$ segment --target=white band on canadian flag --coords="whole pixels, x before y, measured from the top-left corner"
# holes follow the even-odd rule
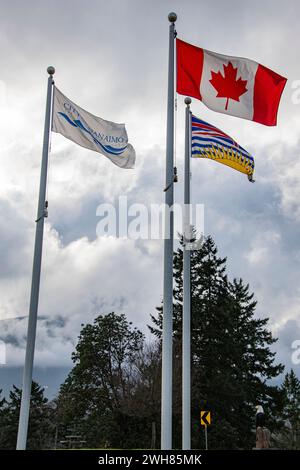
[[[258,63],[248,59],[226,56],[205,50],[203,50],[204,56],[203,66],[200,87],[200,91],[203,103],[211,109],[215,111],[252,120],[253,116],[253,103],[255,76],[258,68]],[[238,89],[240,89],[234,98],[230,98],[230,93],[226,93],[229,98],[222,96],[222,88],[217,85],[222,85],[223,77],[228,79],[225,81],[230,83],[230,78],[239,85]],[[224,85],[228,86],[224,81]]]

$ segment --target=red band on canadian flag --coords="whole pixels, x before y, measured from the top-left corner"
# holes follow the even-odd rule
[[[177,93],[194,97],[201,101],[200,86],[203,64],[203,49],[194,46],[177,39],[176,42],[177,64]]]
[[[277,123],[277,115],[280,99],[287,80],[287,79],[279,75],[273,71],[262,65],[259,65],[255,76],[254,95],[253,102],[254,100],[254,106],[253,121],[271,126],[275,126]]]
[[[282,92],[286,83],[286,79],[269,69],[249,59],[222,55],[200,48],[177,39],[177,93],[200,99],[206,106],[215,111],[255,121],[270,126],[276,125],[278,108]]]

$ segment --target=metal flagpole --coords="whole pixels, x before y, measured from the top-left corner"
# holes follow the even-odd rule
[[[189,451],[191,447],[191,394],[190,390],[191,374],[191,350],[190,346],[191,326],[191,307],[190,292],[191,288],[190,281],[190,242],[191,238],[190,221],[190,134],[191,130],[190,113],[190,109],[191,99],[187,97],[185,100],[186,107],[185,114],[185,162],[184,185],[184,205],[183,252],[183,328],[182,351],[182,448]]]
[[[166,178],[165,201],[165,224],[164,247],[164,274],[163,297],[163,324],[162,347],[162,379],[161,412],[161,449],[168,450],[172,448],[172,343],[173,298],[173,241],[174,233],[172,208],[174,197],[173,185],[174,179],[174,72],[174,51],[176,14],[172,12],[167,16],[170,22],[169,35],[169,58],[168,81],[167,125],[166,160]]]
[[[54,67],[50,66],[46,69],[49,75],[48,82],[43,145],[41,169],[38,207],[36,225],[34,255],[32,277],[30,303],[27,336],[26,352],[23,379],[21,406],[19,420],[17,443],[17,450],[25,450],[26,448],[29,415],[33,365],[35,344],[38,306],[41,267],[44,223],[44,219],[47,215],[46,190],[48,162],[51,110],[53,83],[53,75],[55,71]]]

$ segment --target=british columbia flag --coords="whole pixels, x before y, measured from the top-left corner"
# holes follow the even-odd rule
[[[235,169],[247,175],[250,182],[253,182],[254,164],[254,158],[242,147],[233,139],[219,129],[193,115],[191,116],[192,132],[191,152],[193,158],[207,158],[211,159]]]

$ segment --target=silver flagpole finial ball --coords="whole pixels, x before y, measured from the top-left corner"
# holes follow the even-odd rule
[[[55,71],[55,68],[52,66],[48,66],[47,71],[49,75],[54,75]]]
[[[173,12],[171,12],[170,14],[169,12],[168,18],[171,23],[172,23],[176,22],[177,18],[177,14]]]
[[[186,97],[184,101],[184,102],[186,105],[190,105],[192,101],[190,97]]]

